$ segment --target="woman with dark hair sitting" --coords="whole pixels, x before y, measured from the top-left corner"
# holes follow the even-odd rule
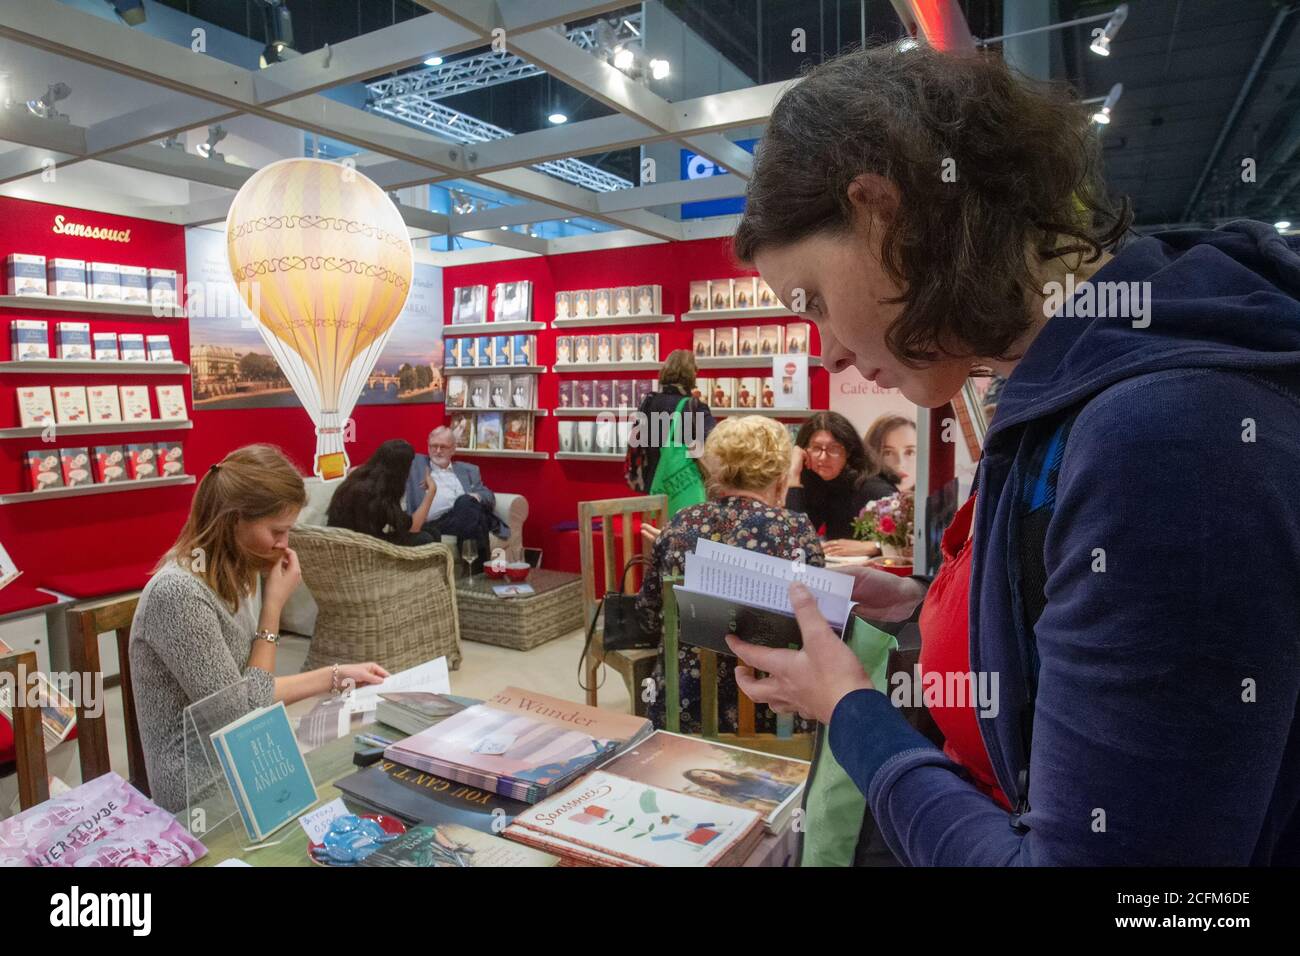
[[[894,494],[898,488],[882,476],[880,466],[869,456],[852,423],[841,414],[824,410],[810,417],[799,430],[791,456],[786,506],[790,510],[803,512],[823,537],[826,556],[842,557],[880,554],[875,542],[852,540],[852,521],[867,503]]]
[[[422,529],[436,492],[436,485],[430,482],[420,506],[413,515],[407,514],[403,505],[407,480],[415,453],[412,445],[405,440],[395,439],[384,442],[365,463],[349,473],[332,497],[327,513],[329,526],[344,528],[376,537],[400,546],[413,546],[434,543],[437,539]]]

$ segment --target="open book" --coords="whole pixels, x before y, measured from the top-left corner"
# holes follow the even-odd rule
[[[798,581],[811,591],[823,616],[837,633],[842,633],[853,605],[852,576],[745,549],[702,539],[697,541],[695,552],[686,554],[684,584],[673,586],[679,611],[680,634],[682,642],[731,655],[724,636],[731,633],[749,642],[766,646],[798,648],[803,644],[788,592],[791,582]]]

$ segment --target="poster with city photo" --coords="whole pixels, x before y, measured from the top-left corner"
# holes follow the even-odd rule
[[[193,403],[195,410],[299,406],[300,401],[264,341],[250,310],[240,298],[229,272],[224,231],[196,226],[186,230],[186,304],[188,309]],[[410,296],[369,376],[357,404],[412,404],[444,401],[442,269],[416,262]]]

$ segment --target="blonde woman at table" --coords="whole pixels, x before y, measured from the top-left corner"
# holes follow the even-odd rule
[[[232,721],[249,710],[281,701],[286,703],[382,681],[389,674],[375,663],[340,664],[290,676],[274,677],[281,610],[302,579],[297,556],[288,546],[288,534],[307,498],[301,476],[280,450],[261,444],[239,448],[209,468],[196,489],[188,520],[142,592],[132,626],[129,650],[137,712],[152,799],[170,812],[182,809],[186,801],[183,713],[187,706],[244,680],[244,689],[224,704]]]

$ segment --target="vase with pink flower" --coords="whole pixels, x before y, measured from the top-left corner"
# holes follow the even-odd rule
[[[911,573],[911,563],[913,552],[914,518],[914,493],[902,492],[867,503],[852,523],[854,537],[859,540],[876,542],[881,550],[881,557],[872,559],[871,564],[896,573]]]

